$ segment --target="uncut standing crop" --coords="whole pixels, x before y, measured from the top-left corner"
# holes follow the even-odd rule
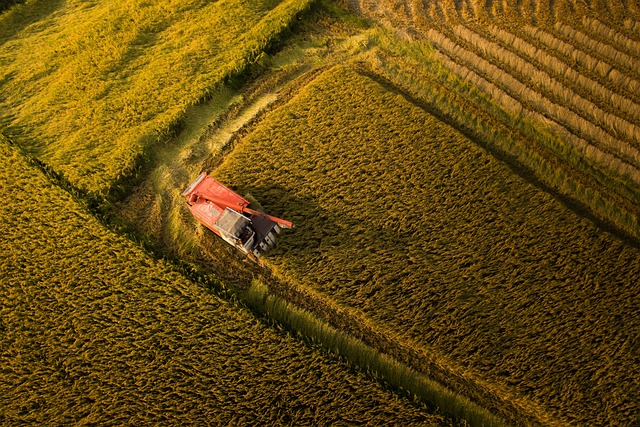
[[[188,280],[165,262],[154,259],[130,241],[109,230],[32,165],[0,136],[0,339],[0,418],[3,426],[92,424],[101,426],[142,425],[327,425],[365,423],[376,425],[449,425],[448,421],[399,396],[330,357],[257,320],[246,309],[215,296],[206,285]]]
[[[14,8],[0,17],[0,124],[15,141],[62,174],[76,186],[93,193],[103,194],[132,173],[140,159],[153,144],[175,129],[188,106],[198,103],[226,78],[240,74],[309,4],[309,0],[259,1],[235,0],[210,2],[195,0],[177,2],[128,0],[121,2],[71,1],[51,4],[46,7],[35,1]]]
[[[269,259],[283,278],[318,291],[416,349],[440,355],[442,363],[451,364],[531,408],[540,408],[563,423],[570,419],[589,424],[626,424],[637,411],[638,362],[631,345],[640,328],[637,317],[640,276],[640,252],[599,229],[517,175],[467,138],[397,95],[348,68],[338,67],[319,77],[286,106],[275,111],[239,145],[215,173],[221,180],[255,196],[269,212],[289,217],[297,226],[295,233],[281,240],[280,250]]]

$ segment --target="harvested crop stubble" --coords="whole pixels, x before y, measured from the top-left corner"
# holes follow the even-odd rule
[[[587,120],[602,128],[611,136],[636,147],[640,147],[640,127],[616,115],[604,111],[590,100],[581,96],[548,73],[507,49],[483,37],[472,30],[463,26],[457,26],[453,28],[453,33],[462,40],[473,47],[475,53],[492,62],[499,65],[501,69],[515,77],[529,87],[555,102],[568,108]]]
[[[636,147],[615,138],[591,122],[586,120],[563,105],[556,104],[544,95],[532,89],[525,83],[473,52],[466,49],[436,30],[432,29],[427,32],[430,41],[454,61],[465,67],[471,68],[483,77],[502,89],[512,97],[537,112],[562,126],[575,135],[589,141],[600,149],[616,157],[630,165],[637,171],[640,166],[640,152]],[[634,175],[633,178],[636,182],[640,182],[640,176]],[[632,130],[636,129],[632,125]]]
[[[632,77],[637,78],[640,76],[637,66],[637,59],[632,56],[618,50],[609,44],[604,43],[593,39],[588,35],[561,22],[557,22],[554,26],[555,33],[563,37],[576,46],[586,51],[591,52],[605,59],[618,68],[628,70]]]
[[[201,0],[148,2],[141,0],[106,2],[73,0],[59,3],[55,12],[27,25],[19,13],[25,9],[32,14],[42,5],[32,2],[0,16],[0,27],[17,29],[15,34],[0,32],[0,118],[15,141],[63,174],[78,187],[92,192],[105,193],[119,179],[127,177],[148,148],[175,128],[188,106],[199,103],[225,78],[240,73],[310,4],[310,0],[231,0],[210,2]]]
[[[309,348],[288,335],[265,326],[245,310],[211,294],[204,285],[191,282],[163,262],[151,258],[130,241],[111,233],[36,169],[28,165],[20,154],[0,140],[0,296],[0,418],[3,426],[36,425],[281,425],[333,425],[363,423],[373,425],[448,425],[448,421],[428,413],[426,409],[388,391],[378,383],[350,370],[338,361]]]
[[[640,42],[632,40],[596,19],[592,19],[584,16],[581,21],[582,25],[589,34],[593,37],[597,37],[607,41],[615,48],[621,51],[625,51],[632,56],[640,57]]]
[[[640,31],[640,21],[635,21],[631,19],[628,18],[624,20],[624,28],[628,31],[635,34],[636,35],[636,39],[640,39],[637,35]]]
[[[260,199],[266,210],[289,217],[299,227],[270,259],[282,276],[298,284],[312,287],[421,349],[451,356],[442,361],[465,366],[483,379],[540,406],[561,420],[594,425],[626,425],[638,414],[640,370],[634,343],[640,329],[639,309],[640,250],[628,246],[567,209],[548,194],[531,185],[459,133],[378,84],[346,68],[336,68],[322,75],[286,106],[274,112],[237,147],[215,175]]]
[[[538,64],[563,81],[577,87],[582,91],[589,94],[588,99],[596,100],[607,109],[625,117],[636,123],[640,123],[640,106],[622,94],[616,93],[599,83],[579,73],[568,64],[529,43],[512,33],[496,26],[492,25],[486,27],[490,35],[498,40],[503,47],[509,47],[517,52],[520,56]],[[626,88],[622,88],[619,92],[626,92]]]
[[[472,83],[482,91],[488,94],[506,110],[518,116],[541,123],[545,123],[561,135],[566,142],[570,144],[586,159],[601,167],[607,168],[631,179],[640,180],[640,170],[612,155],[599,149],[583,139],[575,135],[561,125],[547,119],[541,113],[525,109],[522,104],[498,87],[470,69],[458,64],[445,55],[439,52],[434,52],[435,57],[461,78]]]
[[[553,23],[562,18],[594,15],[606,22],[613,22],[616,26],[636,34],[640,24],[637,20],[640,15],[640,5],[635,1],[603,0],[589,2],[572,0],[554,1],[531,0],[525,1],[497,0],[404,0],[400,2],[395,0],[343,0],[368,17],[381,22],[397,24],[424,18],[440,25],[449,25],[462,22],[506,20],[510,22],[536,24]]]
[[[640,89],[640,82],[630,77],[625,75],[608,63],[593,56],[541,29],[526,25],[522,29],[531,39],[545,46],[550,50],[558,53],[569,60],[568,62],[579,65],[593,73],[600,79],[622,90],[626,90],[629,95],[637,94]]]

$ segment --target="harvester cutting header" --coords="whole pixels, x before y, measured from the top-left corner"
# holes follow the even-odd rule
[[[295,226],[290,222],[247,207],[251,203],[204,172],[181,194],[185,197],[191,212],[196,219],[227,242],[250,256],[260,257],[261,253],[266,251],[275,246],[275,237],[283,229],[290,229]]]

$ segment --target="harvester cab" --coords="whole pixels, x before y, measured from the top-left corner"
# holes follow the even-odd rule
[[[290,222],[249,208],[250,202],[203,172],[198,177],[182,194],[185,198],[192,214],[197,220],[228,243],[234,246],[246,254],[258,258],[264,253],[275,246],[276,235],[280,233],[282,229],[290,229],[295,226]]]

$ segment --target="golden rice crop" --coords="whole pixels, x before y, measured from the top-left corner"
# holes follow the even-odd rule
[[[640,30],[640,21],[634,21],[633,19],[627,18],[624,21],[624,28],[628,31],[634,34],[637,34]]]
[[[568,25],[558,21],[553,27],[556,34],[562,37],[583,50],[606,59],[610,63],[617,68],[626,71],[630,77],[638,78],[639,74],[637,68],[637,59],[632,56],[618,50],[609,44],[593,39],[586,34]]]
[[[506,92],[471,69],[458,64],[452,60],[446,55],[436,51],[434,57],[463,80],[471,83],[485,93],[488,93],[492,98],[500,103],[505,109],[518,115],[526,115],[527,111],[520,102]]]
[[[462,79],[471,83],[483,92],[488,94],[506,110],[519,117],[534,121],[543,123],[547,121],[541,114],[524,108],[522,104],[507,93],[472,70],[458,64],[445,55],[435,51],[434,56]],[[597,164],[628,178],[640,177],[640,171],[635,167],[608,153],[603,151],[581,138],[570,132],[564,127],[551,122],[546,124],[556,132],[585,158],[591,160]]]
[[[534,112],[523,110],[517,114],[511,113],[503,106],[488,98],[474,86],[456,76],[438,60],[439,55],[424,43],[400,41],[383,32],[374,32],[371,41],[380,47],[367,66],[391,85],[439,114],[442,118],[460,129],[465,129],[492,151],[516,160],[515,170],[523,168],[531,172],[546,185],[563,195],[577,201],[601,218],[605,218],[633,236],[638,236],[638,198],[637,185],[602,173],[604,168],[626,174],[625,169],[620,169],[620,162],[577,137],[560,133],[535,116]],[[596,160],[597,164],[584,162],[592,158]]]
[[[640,54],[640,42],[630,39],[625,35],[619,33],[609,26],[606,25],[597,19],[590,18],[586,16],[583,16],[581,22],[582,26],[589,35],[597,37],[607,41],[614,46],[617,50],[626,51],[629,55],[638,57]]]
[[[626,88],[628,95],[633,96],[640,90],[640,82],[631,77],[625,75],[608,63],[598,59],[587,53],[556,37],[552,34],[541,29],[526,25],[522,27],[524,33],[543,46],[545,46],[565,58],[575,66],[580,66],[584,69],[593,74],[603,82],[614,86],[615,87]]]
[[[553,43],[549,46],[528,36],[530,44],[518,46],[526,49],[525,55],[510,43],[501,46],[479,35],[491,33],[481,28],[495,22],[521,36],[520,28],[529,21],[527,17],[507,14],[490,16],[481,11],[487,5],[460,3],[450,4],[462,19],[450,21],[444,18],[438,7],[421,7],[410,1],[415,6],[408,15],[405,9],[395,9],[387,4],[375,12],[362,5],[362,12],[391,26],[404,25],[433,42],[446,57],[438,56],[464,79],[469,78],[508,111],[529,121],[533,121],[536,128],[546,128],[556,135],[551,145],[546,137],[533,137],[537,144],[521,147],[527,154],[517,156],[538,171],[537,175],[563,193],[587,203],[592,211],[599,211],[609,218],[617,216],[615,204],[603,210],[597,196],[585,194],[596,180],[610,188],[604,191],[633,193],[630,206],[637,205],[638,172],[639,162],[638,141],[640,129],[635,105],[639,98],[633,89],[638,83],[628,75],[626,66],[617,65],[622,71],[616,69],[601,59],[612,60],[599,54],[594,58],[572,45],[542,30],[529,26],[537,35]],[[550,73],[543,64],[528,60],[527,56],[538,56],[541,51],[546,55],[567,63],[565,69],[578,76],[599,77],[595,80],[603,86],[593,90],[583,85],[577,92],[573,87],[577,84],[564,73]],[[549,21],[531,22],[546,28],[569,26],[557,22],[561,17],[555,16]],[[598,4],[586,7],[575,5],[578,17],[588,15],[603,5]],[[582,169],[581,185],[575,186],[568,182],[577,178],[571,169]],[[471,91],[450,86],[454,92],[463,92],[467,102],[475,98]],[[587,162],[592,170],[587,172],[576,160],[577,153]],[[495,124],[495,117],[502,121],[503,113],[494,110],[488,119]],[[461,114],[458,119],[460,125],[466,127],[470,121]],[[625,32],[621,27],[613,25],[610,35]],[[512,151],[508,143],[499,142],[502,151]],[[637,228],[635,219],[630,221],[631,227],[623,226],[630,231]],[[561,9],[568,4],[561,2],[548,7]],[[534,152],[547,158],[534,160],[530,158]],[[387,15],[399,14],[402,18],[395,21]],[[474,129],[483,127],[474,116]],[[469,8],[471,19],[465,18],[464,8]],[[597,16],[609,22],[607,12]],[[619,177],[632,181],[625,184],[620,182]],[[559,52],[554,45],[555,41],[562,45]],[[570,157],[571,166],[562,165]],[[632,216],[637,216],[637,208],[632,208]],[[639,12],[633,8],[628,11],[631,15]],[[551,158],[543,153],[550,148]],[[586,65],[590,59],[595,70]],[[459,108],[468,109],[464,101]],[[537,8],[532,1],[531,12]],[[415,85],[399,83],[403,87]],[[379,68],[389,68],[388,63]],[[417,82],[419,87],[428,85]],[[598,98],[607,100],[598,103]],[[391,78],[397,83],[400,79]],[[586,83],[586,78],[579,81]]]
[[[470,0],[466,1],[446,0],[434,1],[412,0],[395,1],[385,0],[374,2],[362,0],[341,1],[351,6],[359,12],[371,18],[396,24],[401,20],[410,21],[422,17],[434,23],[449,25],[461,22],[494,21],[498,20],[516,23],[552,24],[559,19],[580,19],[583,15],[595,16],[620,30],[637,35],[637,28],[640,28],[640,6],[635,2],[623,2],[612,0],[603,0],[595,2],[584,2],[572,0],[552,1],[533,0],[517,2],[506,0],[497,0],[488,2],[484,0]]]
[[[471,68],[488,80],[497,85],[511,96],[535,111],[563,126],[576,135],[588,140],[602,150],[611,154],[626,162],[637,169],[640,165],[640,152],[633,146],[617,139],[592,122],[586,120],[563,105],[556,104],[543,94],[529,87],[527,83],[521,81],[512,75],[473,52],[464,48],[440,32],[434,29],[430,29],[427,34],[431,41],[456,62],[461,63],[464,67]],[[637,127],[630,124],[629,128],[632,136],[637,132]],[[639,180],[638,176],[633,176],[634,180]],[[584,100],[586,104],[592,104]],[[550,83],[548,78],[546,84]]]
[[[428,88],[429,84],[413,77],[420,65],[413,65],[412,71],[404,71],[389,62],[394,61],[407,62],[395,55],[380,61],[384,54],[372,62],[384,74],[393,67],[390,80],[410,92],[428,93],[447,116],[466,129],[471,128],[481,133],[504,152],[512,154],[552,188],[586,206],[591,211],[637,236],[637,207],[638,171],[638,127],[636,103],[640,100],[634,87],[640,85],[634,78],[627,75],[628,69],[617,70],[600,55],[592,56],[550,33],[559,20],[594,16],[612,27],[612,34],[630,35],[627,26],[622,25],[623,18],[638,16],[639,10],[632,5],[606,1],[592,4],[579,4],[562,1],[547,6],[536,1],[524,4],[461,2],[423,2],[406,1],[401,8],[391,2],[381,2],[375,9],[365,2],[357,2],[359,12],[399,31],[407,31],[411,38],[424,36],[435,44],[448,58],[433,53],[463,78],[456,81],[440,72],[418,71],[422,75],[438,75],[434,78],[447,86],[445,90]],[[476,34],[489,34],[482,27],[497,24],[523,39],[528,50],[525,55],[506,44],[500,48]],[[465,119],[464,111],[470,109],[470,103],[482,108],[478,95],[463,83],[468,77],[492,97],[492,103],[504,103],[501,110],[489,105],[491,113],[487,115],[474,107]],[[513,137],[497,137],[497,131],[489,128],[498,122],[511,126],[516,124],[523,136],[537,142],[512,147]],[[576,89],[576,82],[565,73],[550,72],[545,65],[526,59],[532,55],[539,57],[546,59],[552,57],[567,64],[566,68],[584,84]],[[621,202],[632,208],[620,210],[618,202],[600,202],[608,193],[633,193],[630,200]],[[458,32],[464,32],[461,37],[455,36],[455,26],[459,22]],[[454,103],[447,100],[449,96],[458,97]],[[593,191],[602,184],[608,189]],[[589,87],[591,82],[602,85]],[[481,122],[487,119],[491,125]]]
[[[498,395],[505,394],[525,406],[538,407],[560,423],[626,425],[637,413],[638,361],[632,344],[640,328],[637,284],[640,280],[640,251],[607,233],[572,212],[547,193],[530,184],[458,132],[384,87],[348,68],[337,67],[319,77],[287,105],[275,111],[241,142],[215,173],[221,179],[258,198],[267,211],[289,218],[298,226],[294,233],[281,239],[281,246],[269,259],[283,279],[318,292],[419,351],[436,352],[443,362],[487,383]]]
[[[520,56],[501,46],[487,39],[470,29],[463,26],[454,26],[453,33],[470,46],[485,59],[495,64],[531,88],[542,94],[554,102],[564,106],[578,114],[588,121],[602,128],[614,138],[620,140],[622,144],[629,144],[636,147],[640,146],[640,127],[616,115],[605,111],[591,101],[578,94],[572,89],[546,71],[525,60]],[[640,113],[640,108],[636,108],[635,114]]]
[[[448,425],[448,421],[430,414],[425,407],[395,395],[370,378],[351,370],[334,359],[257,320],[247,310],[215,296],[206,285],[186,279],[165,262],[152,258],[130,241],[111,232],[8,145],[0,139],[0,345],[0,417],[3,426],[92,424],[97,425],[333,425],[362,423],[372,425]]]
[[[42,6],[39,2],[29,2],[0,16],[0,25],[4,30],[0,35],[0,117],[7,133],[30,152],[53,167],[81,189],[104,194],[118,179],[128,176],[146,151],[176,126],[188,106],[200,102],[224,79],[242,72],[287,27],[297,14],[309,6],[310,0],[231,0],[212,2],[192,0],[182,2],[129,0],[124,2],[70,1],[56,3],[48,15],[32,18]]]
[[[514,34],[496,26],[492,25],[487,28],[489,35],[499,41],[502,46],[512,49],[522,56],[553,74],[555,78],[560,79],[566,84],[577,88],[590,99],[610,111],[633,122],[640,123],[640,106],[619,92],[626,93],[627,87],[615,92],[600,83],[581,74],[565,62],[537,47]]]
[[[500,105],[490,100],[475,88],[455,76],[436,61],[437,56],[412,43],[393,43],[386,37],[380,40],[386,47],[376,55],[381,59],[371,63],[371,68],[385,78],[387,82],[435,111],[448,122],[461,129],[472,129],[472,135],[493,152],[505,154],[517,162],[516,171],[523,167],[530,171],[550,188],[583,204],[601,217],[616,224],[634,236],[638,236],[637,204],[638,195],[631,184],[613,180],[583,161],[594,156],[599,163],[615,171],[619,164],[609,164],[610,157],[596,151],[584,141],[569,139],[571,145],[562,140],[562,136],[550,132],[551,128],[541,126],[534,113],[523,110],[524,114],[511,114]]]

